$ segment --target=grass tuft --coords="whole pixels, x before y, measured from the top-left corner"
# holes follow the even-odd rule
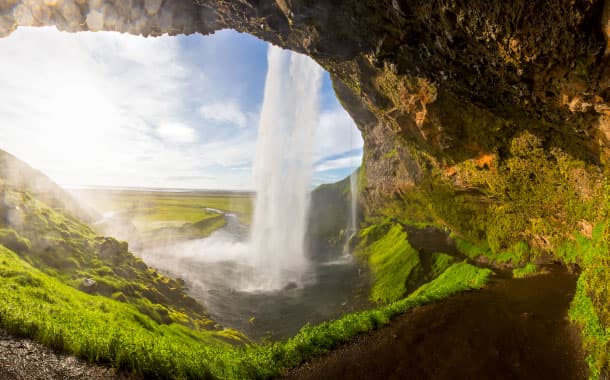
[[[513,277],[516,278],[523,278],[536,274],[538,270],[538,268],[535,264],[531,263],[529,263],[523,267],[513,269]]]

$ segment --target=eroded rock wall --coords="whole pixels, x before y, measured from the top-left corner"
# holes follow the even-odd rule
[[[609,5],[603,0],[560,0],[491,2],[484,0],[462,1],[244,0],[239,1],[183,0],[5,0],[0,3],[0,35],[7,36],[19,25],[55,25],[63,31],[109,30],[146,35],[197,33],[207,34],[223,28],[232,28],[313,57],[331,73],[338,97],[364,133],[365,155],[361,189],[368,214],[384,213],[395,216],[404,210],[406,201],[419,211],[401,216],[414,219],[429,219],[485,241],[491,232],[485,225],[507,213],[496,211],[499,204],[514,210],[517,196],[546,207],[536,211],[523,207],[517,224],[504,227],[521,232],[499,239],[498,250],[520,238],[545,249],[551,248],[553,235],[558,228],[567,231],[596,222],[599,213],[552,205],[556,187],[568,190],[573,202],[601,201],[610,151]],[[569,223],[554,220],[553,214],[577,214],[580,219]],[[552,193],[540,194],[518,180],[525,178]],[[468,213],[487,215],[482,220],[463,222]],[[543,220],[545,228],[533,228],[531,219]],[[464,200],[449,206],[451,199]]]

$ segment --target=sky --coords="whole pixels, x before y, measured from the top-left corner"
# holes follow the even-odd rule
[[[259,115],[261,110],[267,67],[267,43],[248,35],[225,29],[210,36],[193,35],[189,36],[147,38],[110,32],[62,33],[53,28],[20,28],[9,37],[0,41],[0,147],[43,172],[60,185],[249,190],[253,188],[252,165],[255,154]],[[316,135],[313,186],[342,179],[360,165],[362,153],[362,138],[353,121],[337,101],[328,74],[324,73],[321,92],[320,119]]]

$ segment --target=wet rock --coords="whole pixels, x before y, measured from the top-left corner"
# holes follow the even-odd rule
[[[87,278],[83,279],[79,286],[79,289],[88,293],[94,293],[97,289],[97,282],[94,280],[90,278]]]

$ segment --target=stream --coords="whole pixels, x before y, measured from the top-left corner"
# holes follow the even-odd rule
[[[564,379],[587,379],[587,366],[582,352],[578,329],[567,320],[567,310],[575,292],[577,276],[558,266],[550,266],[547,273],[523,279],[514,279],[501,275],[493,278],[488,286],[480,290],[458,294],[440,302],[417,308],[394,319],[388,326],[357,337],[351,343],[290,371],[286,379],[335,379],[340,378],[377,379]]]

